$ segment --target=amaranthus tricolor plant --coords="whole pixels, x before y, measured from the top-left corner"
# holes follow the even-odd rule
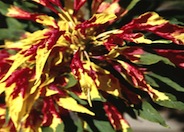
[[[180,49],[168,49],[163,46],[184,45],[184,26],[173,24],[155,12],[147,12],[135,17],[129,22],[123,25],[121,24],[122,20],[140,0],[132,0],[125,6],[122,5],[120,0],[34,0],[21,2],[15,2],[11,5],[0,2],[0,10],[2,14],[8,17],[7,20],[12,21],[18,26],[16,37],[12,39],[5,39],[4,43],[1,47],[0,56],[0,131],[35,132],[49,131],[58,132],[72,132],[76,131],[80,132],[85,131],[91,132],[106,131],[111,132],[120,131],[127,132],[131,131],[131,126],[124,117],[124,113],[128,113],[135,118],[139,116],[150,121],[155,122],[167,127],[166,123],[155,108],[153,104],[175,109],[184,110],[184,104],[182,100],[175,97],[175,92],[184,92],[183,86],[179,84],[172,79],[158,72],[157,68],[162,65],[175,69],[183,70],[184,66],[184,51]],[[26,29],[25,22],[27,21],[32,24],[32,31]],[[30,6],[25,7],[25,3]]]

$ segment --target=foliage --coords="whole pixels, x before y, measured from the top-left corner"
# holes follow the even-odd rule
[[[165,14],[169,9],[182,11],[182,8],[165,8],[167,0],[160,1],[152,0],[150,5],[150,0],[127,0],[123,1],[117,0],[44,0],[20,1],[17,0],[13,1],[0,1],[0,9],[2,20],[0,39],[5,44],[1,44],[0,59],[0,130],[3,131],[52,132],[67,131],[87,131],[91,132],[106,131],[121,131],[125,132],[132,131],[129,124],[124,117],[124,113],[128,113],[134,118],[141,117],[147,120],[158,123],[167,127],[166,123],[155,108],[157,105],[180,110],[184,110],[184,101],[182,98],[184,90],[183,76],[184,62],[184,30],[182,18],[180,14],[169,16]],[[182,1],[176,1],[174,5],[183,5]],[[173,3],[166,6],[172,7]]]

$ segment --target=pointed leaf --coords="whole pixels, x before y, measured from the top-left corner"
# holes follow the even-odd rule
[[[143,118],[152,122],[155,122],[160,124],[161,125],[166,127],[167,125],[165,122],[165,121],[160,115],[158,111],[152,107],[153,106],[148,103],[149,102],[143,101],[142,104],[142,108],[139,112],[139,116]]]
[[[169,108],[177,109],[183,111],[184,111],[184,103],[180,101],[177,101],[176,97],[171,94],[166,93],[168,94],[166,94],[168,98],[167,100],[158,100],[154,102],[162,106]]]
[[[6,80],[15,70],[30,58],[30,56],[26,56],[26,57],[23,55],[19,53],[18,53],[14,56],[12,57],[16,58],[13,63],[9,70],[6,74],[1,81],[2,82]]]
[[[141,37],[143,36],[139,34],[141,33],[133,33],[134,30],[139,31],[137,30],[151,32],[164,38],[170,40],[175,43],[181,45],[179,44],[184,44],[184,28],[180,26],[174,25],[169,23],[169,21],[159,16],[157,13],[153,12],[148,12],[144,14],[135,19],[134,19],[128,24],[127,24],[121,28],[124,31],[123,36],[128,35],[126,39],[130,41],[131,41],[130,35],[134,38],[132,39]]]
[[[35,74],[36,82],[34,83],[37,83],[41,76],[45,65],[49,55],[51,51],[52,50],[48,50],[46,46],[45,48],[38,48],[36,58],[36,76]]]
[[[111,104],[107,102],[105,103],[104,104],[104,109],[110,122],[116,131],[117,130],[122,130],[124,132],[131,132],[131,129],[128,123],[124,118],[121,113],[120,113],[116,107]]]
[[[130,10],[140,1],[140,0],[131,0],[131,1],[127,8],[125,9]]]
[[[66,97],[64,98],[60,98],[57,102],[58,105],[68,110],[75,111],[76,112],[85,113],[90,115],[94,115],[95,114],[83,106],[77,103],[77,101],[70,97]]]
[[[153,73],[150,73],[146,75],[150,77],[153,79],[157,79],[162,82],[166,84],[176,90],[182,92],[184,92],[184,87],[181,86],[177,83],[171,80],[170,78],[166,77]]]

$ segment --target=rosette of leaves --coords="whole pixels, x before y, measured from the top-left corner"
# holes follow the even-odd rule
[[[133,16],[131,11],[140,6],[141,1],[135,0],[122,2],[118,0],[62,0],[34,0],[28,1],[0,2],[0,10],[6,20],[4,21],[5,25],[1,27],[1,40],[5,40],[0,53],[0,95],[1,99],[0,110],[0,130],[5,131],[80,131],[107,131],[111,132],[120,131],[126,132],[131,130],[130,126],[122,114],[127,113],[135,118],[139,116],[150,121],[159,123],[164,126],[168,126],[155,108],[153,104],[180,110],[184,110],[184,104],[181,97],[184,91],[182,78],[184,65],[184,54],[183,50],[184,38],[184,26],[171,22],[158,14],[148,9],[146,12]],[[131,20],[123,22],[124,18],[131,18]]]

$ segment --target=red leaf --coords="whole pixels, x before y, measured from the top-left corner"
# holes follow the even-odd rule
[[[45,42],[46,45],[45,45],[48,49],[48,50],[52,48],[56,43],[60,36],[66,32],[64,31],[59,31],[58,29],[52,28],[50,31],[43,35],[48,36],[46,40],[45,39],[46,44]]]
[[[151,32],[160,36],[166,39],[171,40],[175,43],[178,44],[184,44],[183,38],[181,34],[183,34],[184,32],[184,28],[180,26],[175,25],[168,23],[170,22],[162,18],[157,14],[153,12],[150,12],[146,13],[137,18],[132,20],[129,24],[127,24],[121,28],[123,31],[122,36],[125,40],[132,41],[131,38],[141,37],[135,35],[142,35],[139,33],[134,33],[134,31],[146,31]]]
[[[108,118],[109,118],[110,123],[111,123],[115,130],[118,130],[127,129],[127,126],[129,126],[127,122],[122,115],[117,109],[116,107],[115,107],[111,104],[107,102],[105,103],[104,104],[104,109],[106,113]]]
[[[155,49],[155,50],[158,54],[167,58],[172,62],[178,66],[182,68],[184,68],[184,51],[183,50],[179,50],[165,49]]]
[[[27,68],[23,68],[23,69],[16,70],[6,81],[6,87],[8,87],[14,83],[17,85],[15,86],[14,90],[11,95],[12,95],[13,99],[14,98],[20,93],[21,93],[23,98],[26,92],[27,87],[28,89],[29,79],[33,76],[34,72],[31,69]]]
[[[73,15],[75,16],[76,15],[78,11],[81,7],[82,6],[85,4],[86,0],[74,0],[74,11]]]
[[[74,74],[74,75],[79,76],[79,70],[80,68],[83,72],[84,71],[83,64],[80,58],[80,50],[81,49],[77,50],[73,56],[72,63],[71,61],[70,67],[72,71]]]
[[[143,54],[144,54],[144,50],[140,47],[134,47],[136,46],[132,47],[128,47],[120,51],[121,53],[120,54],[124,56],[131,61],[136,61],[140,59],[139,57],[135,57]]]
[[[55,6],[59,7],[61,10],[63,7],[60,1],[61,0],[33,0],[37,2],[38,2],[38,3],[43,5],[44,6],[45,6],[51,10],[56,13],[58,13],[58,12],[55,8]]]
[[[111,62],[109,61],[113,66],[115,70],[116,70],[120,73],[125,75],[128,82],[130,82],[133,86],[149,93],[151,97],[155,95],[152,90],[151,90],[149,85],[148,85],[146,81],[143,73],[141,69],[140,71],[139,68],[129,64],[123,61],[119,61],[119,63],[115,62]]]

